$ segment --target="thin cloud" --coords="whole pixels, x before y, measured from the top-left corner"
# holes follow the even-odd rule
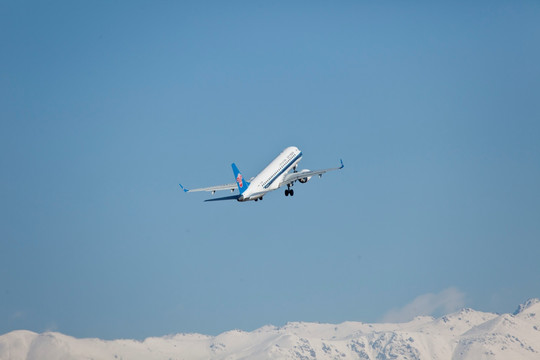
[[[48,323],[44,331],[45,332],[54,332],[58,331],[58,324],[57,326],[56,322],[53,321]]]
[[[25,312],[21,311],[17,311],[15,312],[11,315],[11,319],[17,319],[24,318],[26,316]]]
[[[464,302],[465,294],[456,288],[450,287],[436,294],[430,293],[421,295],[416,298],[410,303],[400,308],[390,310],[383,316],[382,321],[385,322],[406,322],[412,320],[414,317],[422,315],[432,315],[442,313],[449,313],[458,310],[464,306]]]

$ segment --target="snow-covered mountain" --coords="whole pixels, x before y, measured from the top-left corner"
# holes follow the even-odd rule
[[[423,316],[406,323],[368,324],[357,322],[347,322],[340,324],[290,323],[282,327],[266,326],[251,332],[235,330],[226,332],[214,337],[198,334],[180,334],[156,338],[148,338],[143,341],[127,340],[106,341],[98,339],[78,339],[55,332],[48,332],[41,334],[23,330],[11,332],[0,336],[0,359],[155,359],[366,359],[536,359],[540,359],[540,300],[533,298],[520,306],[514,314],[504,314],[500,315],[467,309],[438,318]]]

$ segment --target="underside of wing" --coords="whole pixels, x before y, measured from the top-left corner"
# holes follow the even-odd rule
[[[226,184],[207,187],[202,188],[190,189],[185,188],[182,184],[179,184],[181,188],[182,188],[184,192],[199,192],[203,191],[215,193],[213,192],[218,191],[228,190],[233,191],[238,189],[238,185],[235,183],[229,183],[231,184]],[[253,178],[252,178],[248,181],[252,181]]]
[[[238,188],[236,183],[230,183],[232,184],[217,185],[203,188],[191,189],[184,188],[181,184],[179,184],[182,189],[186,192],[199,192],[203,191],[212,192],[218,191],[227,190],[233,191]]]
[[[284,176],[283,180],[281,181],[280,186],[290,184],[296,181],[312,177],[317,175],[321,176],[325,173],[330,171],[339,170],[343,168],[344,166],[342,160],[340,160],[341,164],[341,166],[333,168],[324,169],[311,171],[302,171],[298,172],[290,173]]]

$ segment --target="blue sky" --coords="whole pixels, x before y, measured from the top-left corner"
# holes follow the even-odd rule
[[[37,2],[5,1],[0,4],[0,296],[0,334],[21,328],[36,331],[54,330],[78,337],[141,338],[179,332],[217,333],[235,328],[251,330],[266,324],[282,325],[289,321],[381,321],[391,312],[436,296],[457,299],[456,304],[492,312],[510,312],[529,297],[540,297],[540,56],[540,4],[534,1],[438,2],[177,2]],[[247,178],[254,175],[285,147],[292,144],[303,150],[302,168],[319,169],[345,163],[345,169],[297,186],[294,198],[284,197],[282,190],[268,195],[262,203],[204,202],[205,194],[183,194],[177,183],[195,187],[232,182],[230,163],[235,161]]]

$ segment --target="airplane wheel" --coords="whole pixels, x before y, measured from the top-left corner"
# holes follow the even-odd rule
[[[291,189],[289,192],[291,197],[292,196],[294,195],[294,190]]]
[[[257,200],[259,199],[255,199],[255,202],[259,201]]]
[[[263,197],[261,197],[260,199],[262,202],[263,198]]]
[[[287,188],[285,191],[285,196],[288,196],[289,195],[289,191]]]

